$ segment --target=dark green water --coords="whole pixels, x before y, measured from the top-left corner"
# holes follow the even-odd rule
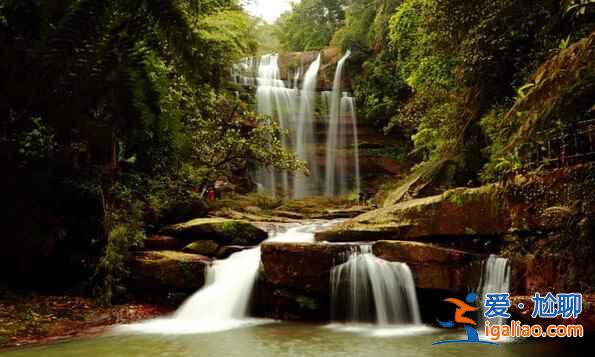
[[[392,334],[383,337],[373,336],[368,333],[361,333],[331,329],[320,325],[285,323],[267,324],[214,333],[187,335],[112,335],[96,338],[79,340],[40,347],[20,349],[0,353],[2,357],[21,357],[38,356],[51,357],[74,356],[186,356],[215,357],[324,356],[455,356],[576,356],[585,355],[587,340],[583,339],[569,339],[562,345],[560,340],[523,339],[494,346],[464,344],[432,346],[433,341],[462,337],[460,331],[455,333],[444,330],[436,330],[416,332],[412,335],[396,336]]]

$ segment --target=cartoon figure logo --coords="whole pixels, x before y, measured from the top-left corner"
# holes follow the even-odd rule
[[[465,313],[477,311],[479,309],[468,304],[475,302],[477,295],[474,293],[469,293],[466,297],[467,303],[455,298],[448,298],[443,301],[449,302],[457,306],[454,319],[456,323],[463,324],[467,334],[467,340],[450,340],[435,342],[433,345],[456,343],[475,343],[493,345],[497,345],[497,343],[479,340],[478,332],[469,325],[477,325],[475,321],[470,318],[464,316]],[[451,328],[456,325],[451,321],[443,322],[437,319],[437,321],[442,327]]]

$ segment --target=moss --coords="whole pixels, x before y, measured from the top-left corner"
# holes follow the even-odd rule
[[[197,241],[200,240],[213,240],[220,244],[247,245],[255,245],[261,242],[267,238],[267,233],[247,222],[222,218],[201,218],[167,227],[162,230],[163,233],[184,239]]]
[[[211,256],[215,255],[219,247],[219,246],[215,241],[209,240],[199,241],[193,242],[185,246],[182,251],[188,253],[199,254],[204,255]]]

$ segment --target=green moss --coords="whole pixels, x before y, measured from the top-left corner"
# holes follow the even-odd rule
[[[184,247],[182,251],[189,253],[205,255],[210,256],[215,255],[219,247],[219,246],[215,241],[209,240],[203,241],[198,241],[191,243]]]

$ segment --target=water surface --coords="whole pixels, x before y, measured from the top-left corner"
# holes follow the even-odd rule
[[[587,340],[575,339],[561,346],[560,340],[523,339],[494,346],[474,345],[452,345],[432,346],[433,342],[454,337],[460,337],[461,332],[449,332],[445,330],[423,328],[411,331],[400,329],[391,329],[378,330],[348,326],[328,326],[279,322],[219,332],[199,334],[167,335],[163,334],[114,334],[97,338],[77,340],[40,347],[28,348],[0,353],[2,357],[21,357],[38,356],[51,357],[74,356],[180,356],[225,357],[329,356],[368,356],[372,357],[397,356],[500,356],[579,356],[581,347],[585,352]]]

